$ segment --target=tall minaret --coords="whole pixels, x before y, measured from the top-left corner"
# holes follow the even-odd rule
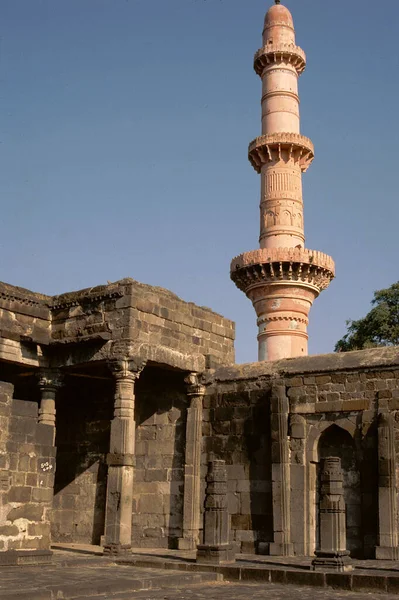
[[[330,257],[320,252],[305,249],[302,190],[302,172],[306,171],[315,156],[312,141],[300,134],[298,78],[306,67],[305,52],[295,44],[295,34],[291,12],[277,0],[266,14],[263,35],[263,46],[255,55],[254,68],[262,80],[262,134],[249,145],[249,159],[255,170],[261,175],[260,226],[260,249],[245,253],[233,259],[231,266],[231,278],[253,303],[258,319],[259,361],[307,355],[308,351],[308,315],[313,302],[322,290],[327,288],[334,276],[334,262]]]

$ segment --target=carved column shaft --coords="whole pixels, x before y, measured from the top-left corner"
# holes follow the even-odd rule
[[[39,386],[41,393],[41,397],[39,410],[38,421],[41,424],[51,426],[53,429],[53,445],[55,444],[56,426],[56,395],[59,389],[62,385],[62,375],[57,369],[45,369],[40,372],[39,377]]]
[[[270,555],[293,556],[293,547],[291,541],[290,496],[290,456],[288,434],[288,420],[289,404],[284,385],[279,384],[272,387],[271,409],[272,456],[272,481],[274,542],[270,544]]]
[[[187,394],[190,400],[190,405],[187,411],[184,486],[183,529],[183,537],[179,539],[178,543],[179,549],[195,549],[199,540],[200,518],[200,489],[201,481],[200,477],[201,457],[202,429],[203,397],[206,390],[205,386],[199,384],[197,375],[193,372],[185,380],[187,387]]]
[[[135,443],[135,424],[134,415],[135,399],[134,388],[135,382],[144,367],[144,364],[139,365],[133,361],[123,360],[110,365],[116,380],[116,384],[114,404],[114,417],[111,423],[110,444],[110,451],[107,458],[108,467],[107,495],[105,529],[105,539],[104,552],[111,554],[115,554],[127,551],[131,548],[132,525],[133,485],[134,453]]]
[[[397,520],[397,497],[396,474],[395,441],[395,435],[392,415],[387,412],[379,414],[378,429],[378,487],[379,509],[379,532],[378,545],[376,548],[376,559],[393,559],[397,560],[399,558],[398,545]]]
[[[319,511],[320,533],[320,547],[316,552],[316,557],[312,563],[314,570],[321,569],[325,569],[337,571],[344,571],[353,570],[350,564],[349,553],[346,549],[346,521],[345,517],[346,511],[345,503],[343,493],[343,475],[341,467],[341,459],[337,457],[328,457],[323,462],[321,477],[320,504]]]
[[[291,540],[296,555],[308,555],[308,538],[309,510],[308,503],[307,467],[306,460],[306,419],[302,416],[298,414],[290,414],[290,460],[291,496],[295,499],[291,504]]]
[[[197,546],[197,562],[212,564],[219,564],[234,561],[234,555],[233,548],[229,541],[230,527],[230,516],[228,511],[227,492],[227,472],[224,460],[214,460],[209,462],[208,468],[204,520],[204,544]]]

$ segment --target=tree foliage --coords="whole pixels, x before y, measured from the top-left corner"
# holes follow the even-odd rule
[[[372,302],[372,308],[368,314],[363,318],[355,321],[349,319],[346,323],[347,327],[347,333],[335,344],[335,351],[348,351],[374,347],[384,346],[399,345],[399,281],[386,289],[380,290],[375,292]]]

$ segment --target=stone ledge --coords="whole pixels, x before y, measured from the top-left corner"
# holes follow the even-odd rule
[[[385,347],[357,351],[326,354],[285,359],[277,361],[269,361],[222,367],[207,374],[206,383],[235,381],[240,380],[253,380],[263,376],[267,377],[278,376],[282,377],[299,374],[351,371],[356,370],[375,370],[381,368],[394,368],[399,369],[399,347]]]
[[[222,575],[224,581],[232,581],[274,583],[301,586],[324,588],[330,588],[347,591],[363,591],[380,593],[385,592],[399,595],[399,575],[382,574],[385,572],[375,570],[368,572],[359,569],[350,573],[315,572],[304,568],[284,568],[285,565],[272,567],[269,563],[263,566],[243,566],[238,563],[226,566],[222,565],[206,565],[178,558],[170,560],[154,556],[149,558],[137,555],[114,560],[118,564],[129,565],[138,567],[185,571],[210,572]]]
[[[0,552],[0,567],[5,566],[29,565],[44,564],[49,564],[52,560],[53,552],[49,550],[8,550],[10,551]]]

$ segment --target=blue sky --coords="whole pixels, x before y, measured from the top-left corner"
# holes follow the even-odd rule
[[[260,133],[260,80],[252,70],[253,53],[260,47],[264,14],[271,3],[263,0],[2,0],[0,4],[0,195],[1,201],[0,280],[52,295],[127,277],[168,288],[186,300],[210,307],[237,322],[237,362],[257,360],[255,315],[251,303],[229,280],[229,262],[235,255],[258,247],[258,214],[260,179],[247,160],[247,144]],[[337,278],[315,303],[311,312],[309,352],[313,354],[332,351],[335,342],[345,331],[345,319],[362,317],[369,309],[373,292],[398,280],[398,190],[399,122],[397,111],[399,92],[399,0],[296,0],[286,0],[295,20],[298,44],[307,52],[308,66],[300,81],[301,131],[315,143],[316,159],[304,178],[306,247],[330,254],[336,260]]]

